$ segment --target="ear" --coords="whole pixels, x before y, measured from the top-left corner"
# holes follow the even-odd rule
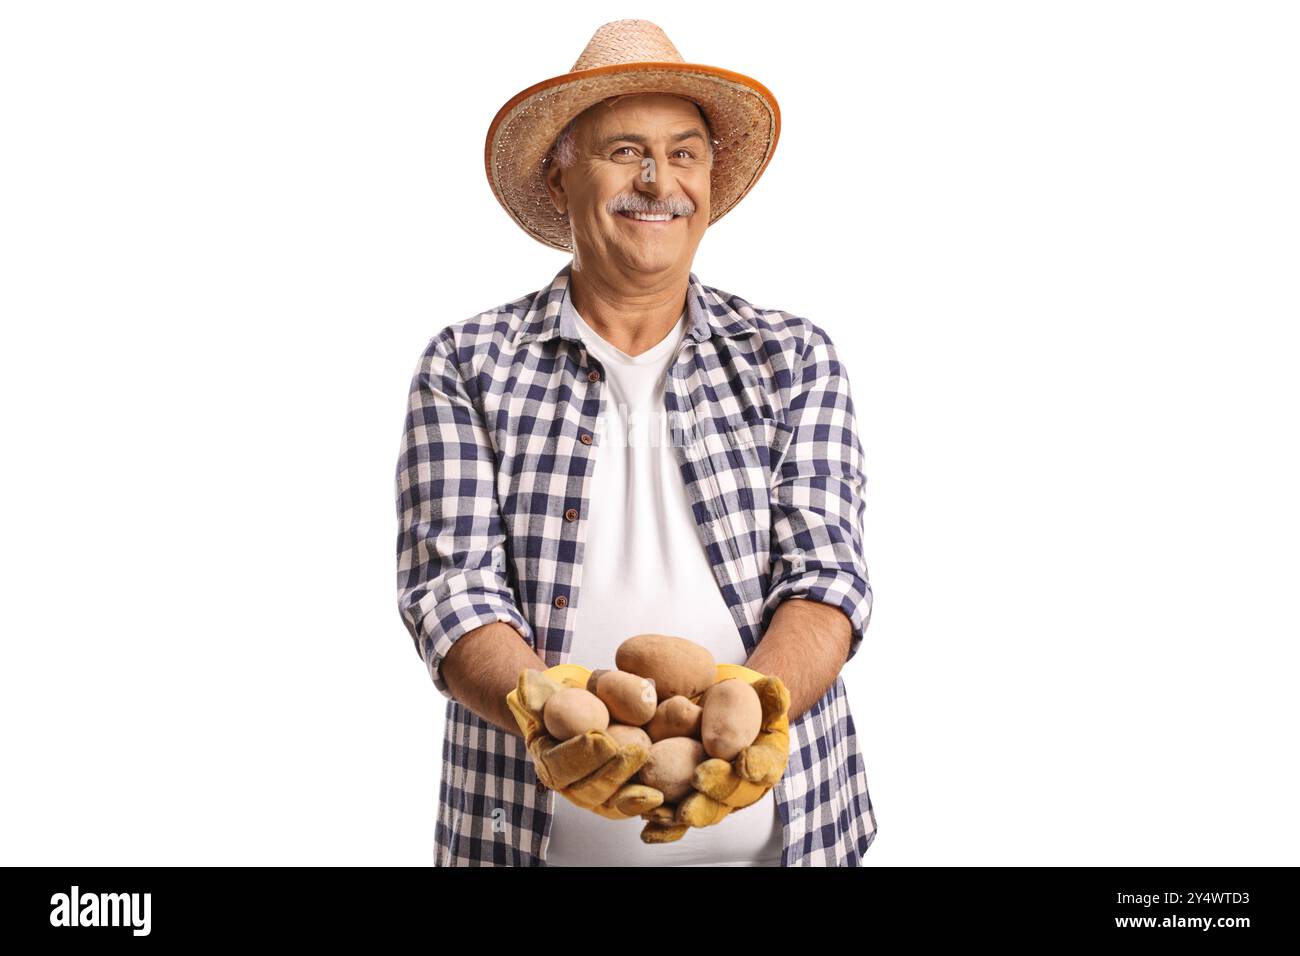
[[[567,195],[562,182],[563,170],[555,163],[547,168],[545,178],[546,188],[553,204],[559,213],[567,212]]]

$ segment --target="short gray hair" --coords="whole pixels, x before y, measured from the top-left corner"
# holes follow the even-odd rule
[[[553,164],[562,169],[572,168],[577,163],[576,130],[579,119],[588,111],[586,109],[568,122],[558,135],[542,161],[542,174],[544,178]],[[715,161],[715,141],[712,127],[706,112],[702,109],[698,109],[706,126],[707,148],[710,165]],[[606,97],[599,105],[610,106],[624,97],[638,95],[633,92]]]

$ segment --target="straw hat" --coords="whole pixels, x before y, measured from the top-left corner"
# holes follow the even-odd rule
[[[512,97],[497,113],[488,131],[485,148],[486,173],[493,192],[508,214],[530,235],[554,249],[574,251],[568,216],[556,210],[543,183],[542,162],[558,134],[578,113],[610,96],[658,91],[684,97],[698,104],[713,129],[715,156],[711,176],[710,225],[722,217],[754,186],[772,156],[780,133],[780,112],[773,94],[754,79],[719,67],[687,63],[660,28],[647,20],[627,19],[606,23],[597,30],[569,72],[537,83]]]

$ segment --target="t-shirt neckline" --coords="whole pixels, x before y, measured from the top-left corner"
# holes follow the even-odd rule
[[[643,352],[636,355],[630,355],[614,346],[595,330],[574,310],[574,315],[580,329],[585,333],[583,337],[589,349],[613,358],[625,365],[639,365],[651,363],[659,359],[679,342],[684,333],[687,311],[685,307],[675,326],[659,341]]]

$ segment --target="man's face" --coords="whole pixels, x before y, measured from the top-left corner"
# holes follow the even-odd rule
[[[620,99],[611,105],[598,104],[580,116],[576,129],[577,163],[568,169],[551,169],[546,180],[556,207],[569,213],[579,267],[596,259],[620,271],[651,273],[688,269],[709,222],[710,174],[706,126],[697,106],[684,98],[663,94],[641,94]],[[673,214],[667,221],[646,221],[633,218],[630,212]]]

